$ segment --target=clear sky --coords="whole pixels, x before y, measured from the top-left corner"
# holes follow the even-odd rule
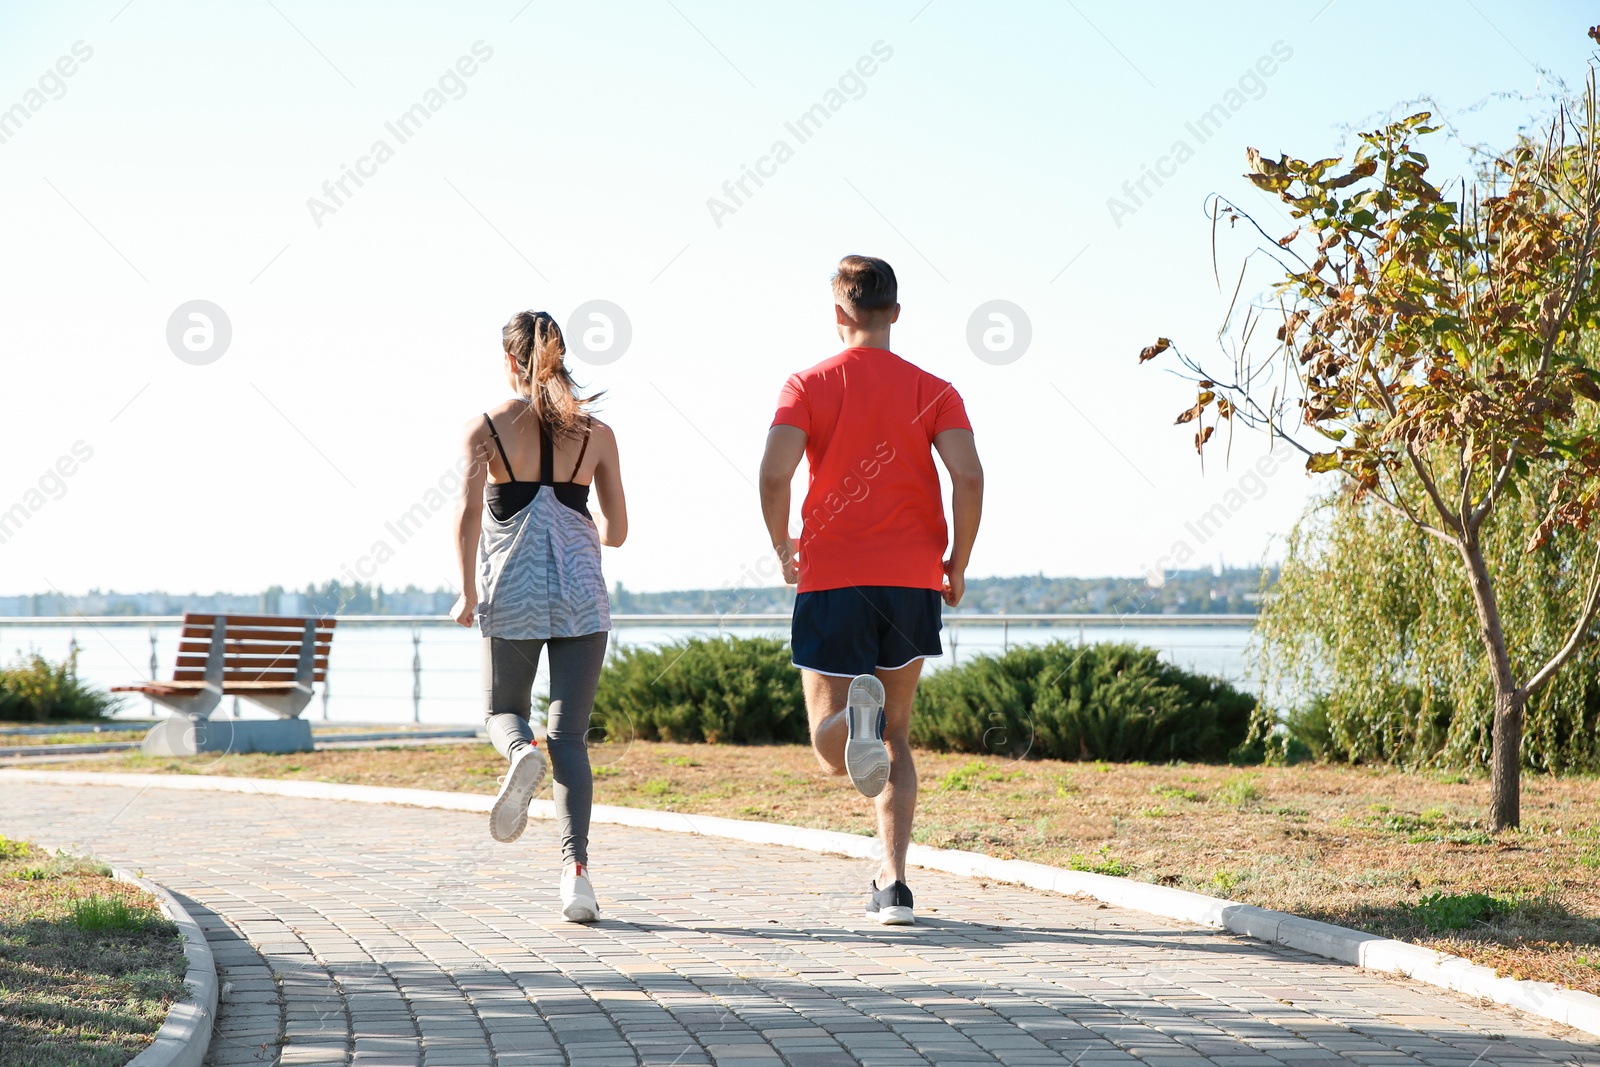
[[[1226,300],[1213,281],[1204,196],[1221,191],[1291,229],[1242,179],[1245,146],[1317,158],[1398,102],[1429,92],[1460,117],[1467,134],[1504,143],[1557,73],[1580,84],[1593,11],[1570,2],[1313,0],[1304,3],[915,0],[755,4],[708,0],[425,3],[287,0],[2,0],[0,17],[0,195],[0,517],[0,594],[91,589],[248,590],[358,573],[387,586],[454,584],[449,511],[432,492],[453,467],[465,421],[504,396],[498,329],[519,308],[547,309],[564,322],[590,300],[623,309],[632,339],[605,364],[573,363],[620,439],[632,521],[628,544],[606,553],[607,576],[638,589],[713,587],[757,580],[768,553],[753,480],[782,378],[837,351],[827,279],[842,253],[880,254],[896,266],[904,309],[893,347],[957,386],[965,398],[988,472],[987,512],[970,576],[1142,574],[1186,543],[1196,563],[1249,563],[1273,552],[1314,485],[1293,461],[1259,483],[1251,473],[1264,442],[1243,437],[1201,471],[1175,416],[1192,389],[1135,356],[1157,334],[1211,352]],[[968,345],[969,319],[993,299],[1023,310],[1032,340],[1010,363]],[[169,344],[169,319],[195,299],[221,308],[232,334],[220,356],[183,312]],[[1201,144],[1185,124],[1231,100],[1227,121]],[[1149,167],[1167,172],[1134,203],[1123,190]],[[1223,245],[1224,276],[1243,247]]]

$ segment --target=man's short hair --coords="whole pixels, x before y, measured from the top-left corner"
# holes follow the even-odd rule
[[[837,272],[831,280],[835,301],[855,313],[888,311],[897,304],[897,280],[892,267],[881,258],[857,255],[849,255],[840,260]]]

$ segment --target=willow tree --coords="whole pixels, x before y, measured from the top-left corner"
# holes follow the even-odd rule
[[[1277,240],[1232,201],[1213,199],[1212,225],[1243,226],[1259,243],[1242,265],[1235,303],[1252,258],[1265,255],[1277,277],[1271,295],[1228,310],[1227,375],[1215,374],[1162,339],[1140,352],[1141,363],[1170,350],[1197,384],[1197,399],[1176,421],[1195,425],[1194,447],[1203,452],[1221,421],[1263,430],[1305,451],[1307,471],[1343,478],[1349,503],[1375,504],[1448,547],[1473,606],[1493,693],[1490,824],[1495,831],[1519,825],[1524,708],[1590,638],[1600,600],[1600,551],[1567,577],[1582,586],[1560,644],[1514,660],[1497,596],[1497,574],[1483,546],[1499,505],[1534,481],[1548,486],[1526,551],[1590,526],[1600,497],[1600,445],[1589,406],[1600,399],[1600,376],[1585,358],[1585,332],[1594,330],[1600,303],[1594,260],[1600,243],[1600,151],[1597,142],[1595,77],[1592,67],[1581,104],[1558,106],[1547,126],[1484,161],[1474,174],[1435,184],[1421,146],[1437,129],[1426,111],[1363,134],[1352,159],[1269,159],[1250,148],[1248,181],[1282,201],[1297,228]]]

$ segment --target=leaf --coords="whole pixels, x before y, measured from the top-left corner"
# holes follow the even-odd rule
[[[1198,405],[1184,410],[1176,419],[1174,425],[1180,425],[1192,421],[1201,414],[1202,408]]]
[[[1215,431],[1215,426],[1199,429],[1195,436],[1195,443],[1196,451],[1200,453]]]
[[[1308,317],[1308,313],[1304,310],[1297,310],[1285,316],[1285,321],[1278,329],[1276,335],[1278,340],[1283,341],[1289,339]]]
[[[1307,471],[1313,473],[1324,473],[1338,469],[1340,465],[1340,460],[1337,452],[1329,452],[1327,453],[1316,453],[1308,457],[1306,464]]]
[[[1377,165],[1376,160],[1369,158],[1358,162],[1348,173],[1327,182],[1325,187],[1329,189],[1337,189],[1344,188],[1363,178],[1368,177],[1375,173]]]
[[[1172,341],[1160,336],[1155,343],[1142,349],[1138,358],[1141,364],[1159,355],[1170,347]]]
[[[1288,247],[1301,232],[1301,227],[1297,227],[1294,231],[1283,237],[1277,240],[1277,244],[1281,247]]]

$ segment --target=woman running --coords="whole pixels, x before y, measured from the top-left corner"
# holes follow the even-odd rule
[[[628,519],[613,430],[585,412],[598,396],[580,397],[564,362],[565,346],[559,326],[545,311],[515,314],[503,331],[505,374],[514,396],[468,423],[465,445],[468,465],[455,529],[463,592],[452,615],[464,627],[476,620],[483,636],[483,670],[488,736],[510,764],[490,814],[490,834],[500,842],[515,841],[525,829],[529,804],[542,781],[546,764],[530,725],[532,691],[541,652],[549,650],[550,688],[546,732],[562,841],[562,916],[573,922],[594,922],[600,914],[586,867],[593,784],[585,739],[610,630],[609,603],[601,566],[601,546],[620,547],[626,536]],[[587,506],[591,484],[597,492],[600,515],[593,519]],[[538,481],[518,479],[517,472],[539,471]]]

